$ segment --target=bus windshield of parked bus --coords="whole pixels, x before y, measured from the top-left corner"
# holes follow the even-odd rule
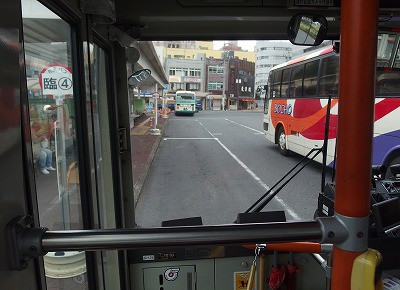
[[[182,94],[178,94],[176,97],[177,100],[193,100],[194,98],[194,94],[186,94],[180,93]]]

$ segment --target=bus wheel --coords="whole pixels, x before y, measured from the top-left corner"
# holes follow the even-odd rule
[[[278,145],[279,151],[283,156],[287,156],[289,155],[289,151],[286,146],[286,135],[284,131],[284,129],[282,126],[279,128],[278,135]]]

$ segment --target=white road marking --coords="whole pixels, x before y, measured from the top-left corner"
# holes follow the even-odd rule
[[[166,141],[167,140],[217,140],[217,138],[213,137],[215,138],[164,138],[162,139]]]
[[[264,133],[260,131],[247,126],[233,121],[228,119],[224,119],[227,121],[235,124],[239,126],[241,126],[248,129],[253,131],[257,133],[258,134],[264,134]]]
[[[221,147],[225,149],[230,156],[240,165],[241,165],[244,170],[262,187],[266,190],[268,191],[270,189],[253,171],[232,152],[217,138],[213,138],[220,144]],[[290,216],[292,216],[295,220],[299,220],[301,219],[299,215],[287,204],[280,198],[274,195],[274,199],[284,207]],[[214,137],[214,136],[200,121],[199,123],[210,135]],[[249,129],[256,131],[258,131],[257,130],[250,128]]]

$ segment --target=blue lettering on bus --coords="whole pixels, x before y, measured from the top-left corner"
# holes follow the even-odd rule
[[[292,105],[290,104],[286,106],[287,105],[275,104],[274,107],[274,113],[280,114],[284,114],[291,115],[292,113]]]

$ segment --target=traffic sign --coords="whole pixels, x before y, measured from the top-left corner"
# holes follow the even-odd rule
[[[154,94],[153,92],[153,98],[159,98],[160,97],[159,93],[155,92]]]
[[[168,84],[165,84],[165,90],[168,91],[168,86],[169,88]]]
[[[56,64],[45,67],[40,73],[39,76],[39,83],[44,95],[50,95],[55,97],[59,97],[67,95],[72,95],[73,93],[72,71],[70,68],[60,64]]]

